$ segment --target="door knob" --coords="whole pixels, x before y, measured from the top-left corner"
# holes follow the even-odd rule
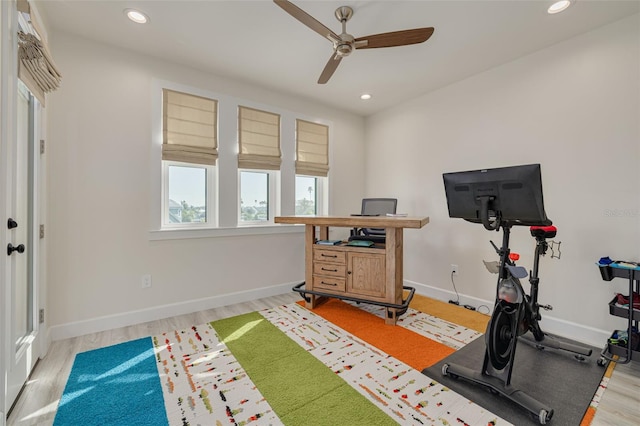
[[[7,247],[7,255],[11,256],[13,252],[16,251],[19,253],[24,253],[25,249],[25,248],[24,244],[19,244],[19,245],[15,247],[10,243],[9,243]]]
[[[11,218],[9,218],[7,223],[8,229],[12,229],[17,227],[18,225],[16,221]]]

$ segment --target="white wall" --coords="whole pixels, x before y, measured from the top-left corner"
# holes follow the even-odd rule
[[[405,280],[427,286],[433,294],[451,297],[450,264],[458,264],[457,290],[477,305],[481,300],[493,301],[497,278],[485,270],[482,260],[498,260],[488,241],[501,242],[500,234],[488,232],[480,225],[449,218],[441,173],[531,163],[541,163],[546,212],[558,228],[557,241],[561,241],[561,260],[542,257],[540,269],[540,302],[554,305],[554,311],[543,314],[543,325],[561,330],[565,321],[588,328],[582,331],[583,340],[594,340],[589,328],[610,332],[614,328],[626,328],[625,320],[609,316],[607,304],[616,292],[626,292],[627,283],[619,279],[603,282],[595,262],[602,256],[626,260],[640,260],[640,105],[640,70],[639,19],[637,15],[569,40],[403,104],[367,119],[367,195],[382,192],[398,194],[398,211],[430,216],[431,222],[421,231],[405,231]],[[526,227],[513,228],[511,249],[522,254],[521,265],[531,268],[535,243]]]
[[[53,54],[64,75],[63,87],[48,98],[48,149],[46,154],[48,183],[48,322],[58,338],[84,330],[88,332],[183,309],[283,290],[303,279],[302,235],[296,234],[157,241],[149,241],[151,154],[151,80],[162,79],[252,100],[332,121],[334,132],[331,177],[331,213],[348,214],[358,210],[360,196],[398,196],[400,212],[430,216],[431,221],[423,230],[405,230],[405,282],[447,299],[452,289],[449,279],[450,263],[460,265],[456,286],[465,301],[492,303],[496,278],[485,270],[482,261],[497,258],[487,240],[501,237],[478,226],[448,217],[441,176],[443,172],[541,162],[547,214],[560,229],[556,241],[562,241],[562,259],[541,259],[541,302],[554,305],[555,310],[544,315],[543,327],[558,332],[579,328],[579,338],[600,345],[600,336],[624,325],[621,319],[609,316],[606,304],[616,292],[625,292],[626,284],[620,280],[602,282],[594,262],[605,254],[617,259],[640,260],[639,123],[640,76],[638,16],[593,31],[421,97],[364,120],[356,116],[216,76],[57,33],[52,35]],[[530,268],[534,244],[526,228],[513,230],[511,247],[522,254],[521,264]],[[153,289],[141,290],[139,277],[147,272],[153,275]],[[366,157],[362,167],[350,159]]]
[[[154,79],[165,80],[293,111],[332,123],[330,187],[330,211],[339,215],[357,211],[364,188],[364,169],[350,160],[362,157],[364,146],[364,119],[358,116],[170,63],[142,56],[55,32],[51,41],[54,58],[63,75],[62,87],[48,97],[48,146],[47,150],[48,204],[47,234],[48,254],[48,321],[54,339],[206,307],[283,292],[304,279],[303,233],[156,241],[149,240],[152,187],[150,180],[159,166],[152,161],[152,88]],[[152,289],[141,289],[142,274],[152,274]]]

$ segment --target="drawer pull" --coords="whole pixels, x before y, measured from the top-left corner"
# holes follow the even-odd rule
[[[323,254],[320,255],[323,257],[337,258],[337,255],[328,255],[323,253]]]
[[[338,272],[338,270],[336,269],[329,269],[322,267],[321,270],[324,271],[334,272]]]
[[[329,283],[322,281],[321,280],[321,284],[335,286],[339,285],[336,283]]]

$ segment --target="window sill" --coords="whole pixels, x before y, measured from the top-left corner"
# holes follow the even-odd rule
[[[178,229],[165,229],[149,231],[149,241],[171,240],[201,238],[208,238],[241,236],[270,235],[288,233],[304,233],[304,225],[289,225],[271,224],[273,225],[252,226],[248,226],[229,228],[216,228]]]

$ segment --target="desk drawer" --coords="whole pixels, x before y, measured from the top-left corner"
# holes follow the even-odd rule
[[[346,273],[346,266],[345,264],[314,262],[313,267],[313,274],[316,275],[330,276],[333,277],[344,278]]]
[[[321,291],[344,292],[346,287],[346,281],[344,278],[340,278],[324,276],[313,275],[313,290],[317,291]]]
[[[326,262],[331,263],[346,264],[346,255],[344,251],[333,250],[327,249],[320,249],[314,246],[313,254],[314,262]]]

